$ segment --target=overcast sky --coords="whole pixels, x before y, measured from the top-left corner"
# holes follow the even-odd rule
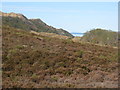
[[[24,14],[27,18],[39,18],[49,25],[50,25],[56,28],[62,28],[70,32],[79,32],[83,33],[90,30],[90,29],[97,28],[101,28],[116,31],[118,30],[118,3],[116,2],[35,2],[37,3],[33,2],[7,2],[5,3],[6,2],[2,3],[2,11],[5,12],[11,12],[20,13]]]

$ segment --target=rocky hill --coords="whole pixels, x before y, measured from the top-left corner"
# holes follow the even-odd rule
[[[53,27],[48,25],[41,20],[39,19],[29,19],[23,15],[22,14],[12,13],[14,12],[10,13],[6,13],[0,12],[0,17],[2,17],[2,23],[3,25],[7,25],[12,27],[21,29],[26,30],[31,30],[39,32],[43,32],[54,33],[61,35],[68,36],[68,37],[72,37],[74,36],[65,30],[61,29],[57,29]]]

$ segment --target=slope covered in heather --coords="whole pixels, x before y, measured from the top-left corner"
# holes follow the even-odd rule
[[[42,34],[32,33],[29,31],[17,29],[12,27],[5,26],[4,25],[2,29],[3,31],[3,54],[2,58],[3,58],[2,64],[3,76],[3,88],[13,88],[11,87],[18,88],[47,88],[45,87],[52,88],[60,88],[58,87],[65,88],[105,88],[103,87],[109,88],[113,88],[118,87],[118,64],[117,59],[118,55],[117,52],[117,48],[114,48],[106,46],[100,46],[88,43],[83,43],[73,42],[70,38],[66,39],[63,39],[54,37],[50,37],[46,35]]]

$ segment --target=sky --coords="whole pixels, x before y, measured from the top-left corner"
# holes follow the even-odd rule
[[[76,32],[83,33],[92,29],[96,28],[100,28],[109,30],[118,31],[118,3],[116,2],[3,2],[2,5],[2,12],[7,12],[7,13],[11,12],[20,13],[24,14],[27,18],[39,18],[43,21],[49,25],[54,27],[57,28],[61,28],[66,30],[70,32]]]

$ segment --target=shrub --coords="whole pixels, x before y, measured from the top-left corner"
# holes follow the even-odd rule
[[[81,58],[83,57],[83,53],[85,53],[81,50],[77,52],[78,57]]]
[[[35,82],[39,82],[38,77],[36,74],[33,74],[31,77],[32,81]]]
[[[73,72],[72,70],[66,70],[64,74],[67,76],[71,75]]]
[[[52,81],[57,81],[58,79],[58,78],[54,76],[52,77],[51,78]]]
[[[21,45],[17,45],[16,48],[19,49],[23,49],[25,47]]]
[[[81,61],[82,60],[79,56],[77,59],[77,61]]]

